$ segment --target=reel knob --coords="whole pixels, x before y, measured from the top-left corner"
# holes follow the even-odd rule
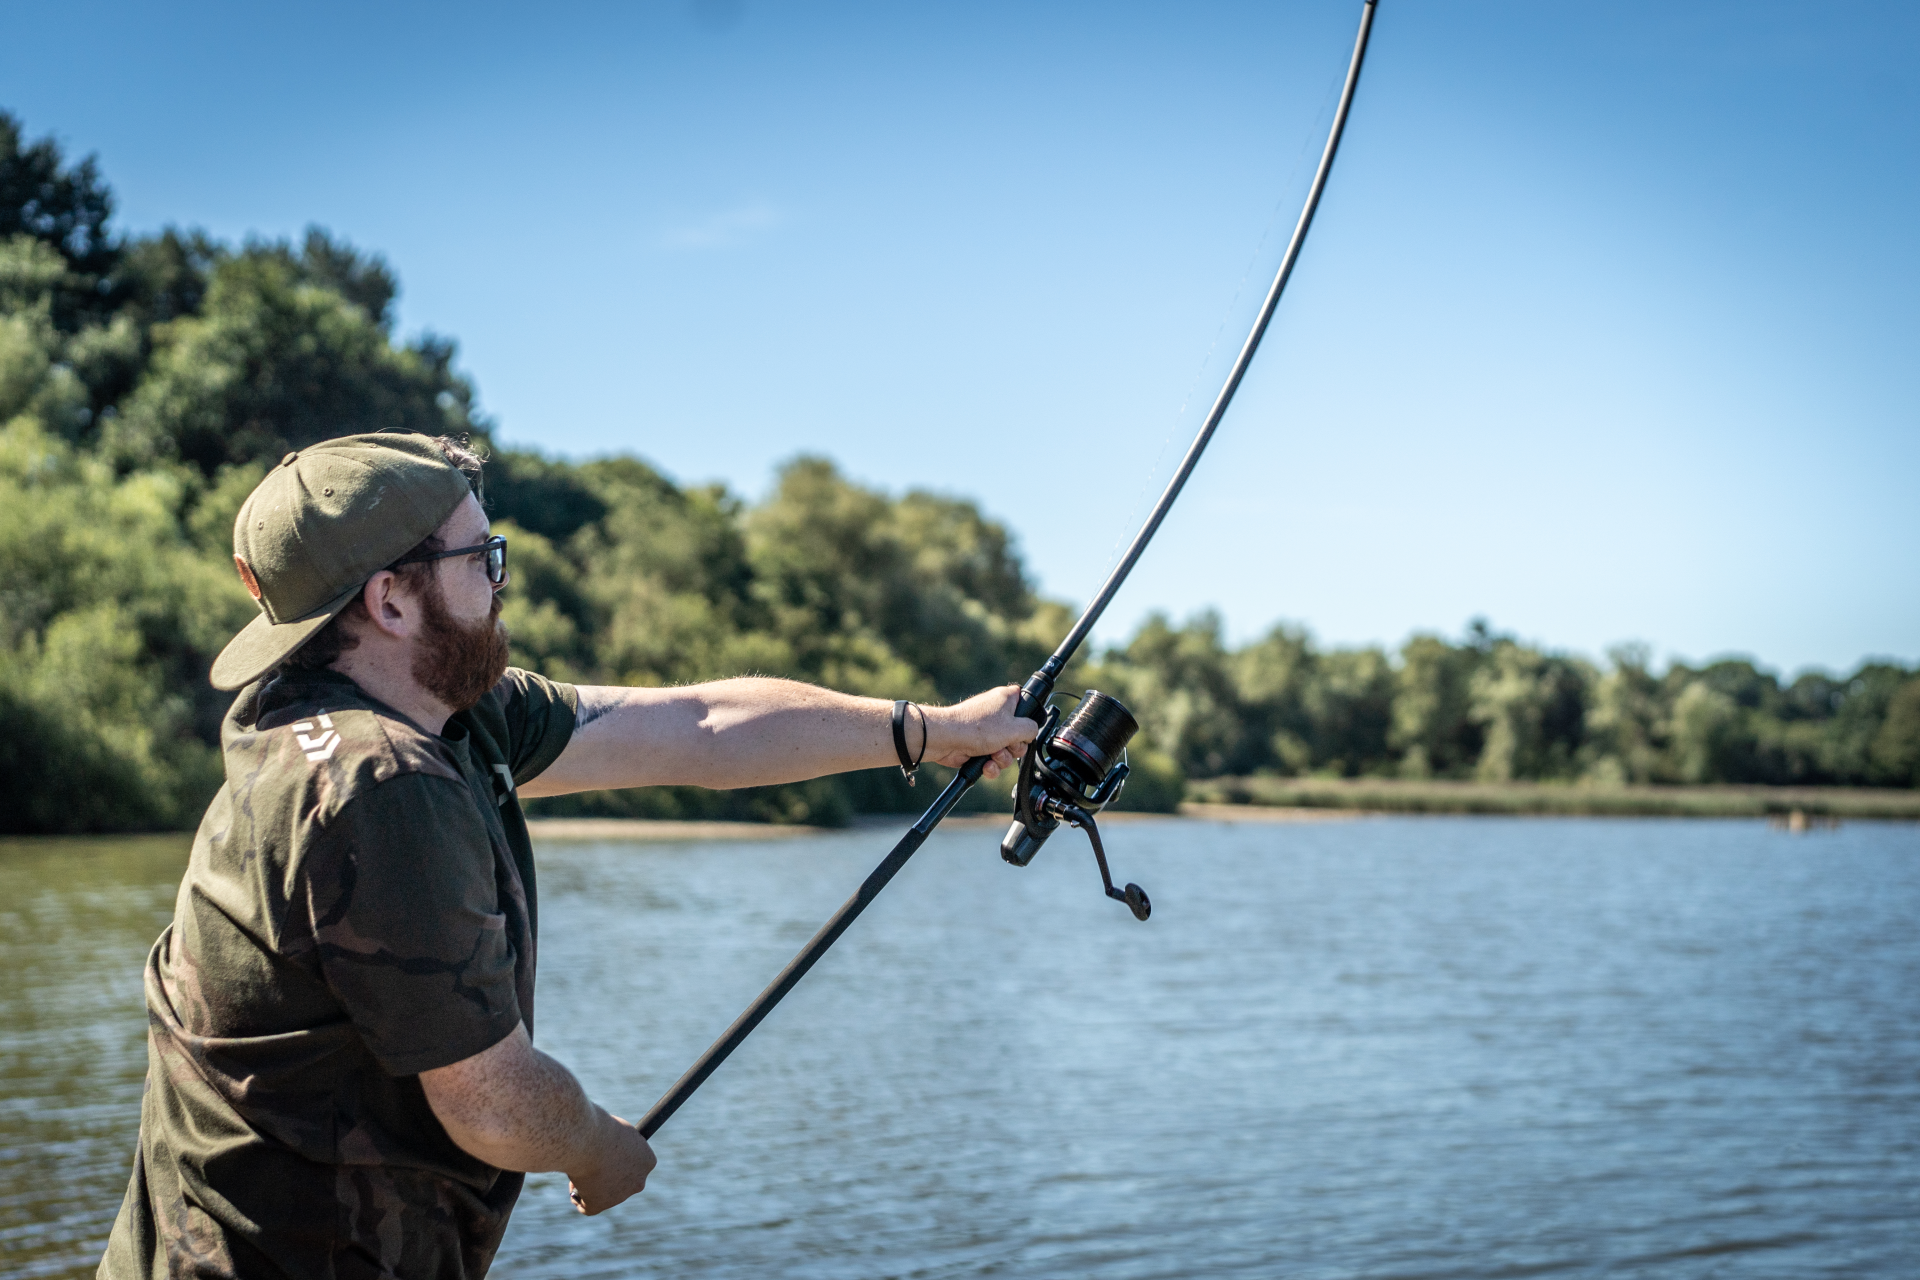
[[[1136,918],[1143,922],[1149,919],[1151,911],[1151,903],[1146,892],[1135,883],[1127,883],[1124,892],[1124,900]]]
[[[1029,829],[1026,824],[1016,819],[1001,841],[1000,850],[1003,860],[1015,866],[1024,867],[1031,862],[1051,832],[1050,830],[1034,831]]]

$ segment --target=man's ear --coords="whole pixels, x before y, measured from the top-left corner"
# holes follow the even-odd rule
[[[371,577],[362,590],[362,600],[368,620],[376,630],[397,639],[406,639],[412,634],[418,614],[417,604],[413,594],[399,576],[390,570],[382,570]]]

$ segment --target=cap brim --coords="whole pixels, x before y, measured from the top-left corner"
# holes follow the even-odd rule
[[[209,681],[215,689],[229,692],[241,689],[281,663],[324,627],[361,592],[363,584],[356,586],[313,613],[296,620],[274,625],[263,611],[227,644],[213,663]]]

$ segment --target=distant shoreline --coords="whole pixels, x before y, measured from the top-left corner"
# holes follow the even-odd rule
[[[847,827],[835,828],[806,825],[726,821],[596,818],[528,819],[527,826],[532,839],[541,842],[569,842],[615,841],[626,842],[760,841],[838,835],[868,831],[904,831],[914,818],[914,814],[862,814]],[[1175,821],[1182,819],[1266,823],[1300,821],[1314,822],[1337,821],[1354,815],[1321,809],[1262,806],[1194,804],[1182,806],[1179,814],[1114,812],[1102,817],[1102,826]],[[973,813],[952,815],[941,824],[946,829],[1005,829],[1007,815]]]
[[[1327,822],[1372,815],[1464,815],[1727,818],[1766,819],[1784,826],[1824,826],[1840,820],[1886,820],[1920,822],[1920,790],[1719,785],[1598,787],[1574,784],[1254,777],[1213,779],[1192,783],[1177,814],[1116,811],[1102,816],[1102,826],[1182,820],[1247,823]],[[599,818],[533,818],[526,823],[533,839],[544,843],[613,842],[757,842],[907,828],[915,814],[859,814],[848,827],[730,821]],[[190,840],[191,831],[84,834],[0,834],[0,854],[21,849],[151,840]],[[954,814],[942,824],[948,828],[1002,828],[1008,819],[1005,814]]]
[[[829,833],[830,829],[818,826],[731,821],[598,818],[548,818],[527,820],[528,833],[537,841],[653,841],[660,842],[788,839]]]
[[[1501,783],[1431,780],[1248,777],[1213,779],[1189,784],[1188,795],[1198,803],[1182,806],[1183,810],[1279,809],[1410,814],[1499,814],[1549,816],[1638,816],[1791,819],[1796,812],[1806,819],[1883,819],[1920,821],[1920,790],[1742,785],[1661,786],[1635,785],[1614,787],[1526,782]]]
[[[1564,784],[1348,779],[1236,778],[1193,783],[1177,814],[1115,812],[1103,816],[1103,825],[1178,821],[1273,823],[1342,821],[1369,815],[1728,818],[1765,819],[1797,829],[1848,820],[1920,821],[1920,792],[1853,788],[1737,786],[1634,786],[1610,788]],[[593,818],[528,820],[529,832],[539,841],[757,841],[906,828],[913,814],[863,814],[846,828],[740,822]],[[1001,828],[1006,815],[958,814],[946,819],[945,828]]]

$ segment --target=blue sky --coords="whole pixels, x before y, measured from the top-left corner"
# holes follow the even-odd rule
[[[966,494],[1013,527],[1044,591],[1084,600],[1144,513],[1216,388],[1282,248],[1325,131],[1360,9],[1348,0],[1253,4],[787,4],[703,0],[652,5],[64,5],[15,10],[0,55],[0,104],[78,154],[97,153],[128,230],[195,224],[224,237],[293,235],[315,222],[387,256],[403,279],[402,326],[453,335],[503,439],[573,456],[635,451],[678,478],[764,493],[780,459],[817,451],[868,483]],[[1383,0],[1369,67],[1319,222],[1261,355],[1211,453],[1101,631],[1117,639],[1150,610],[1220,609],[1236,641],[1293,619],[1329,642],[1397,642],[1416,629],[1456,634],[1470,617],[1590,656],[1627,639],[1688,659],[1741,651],[1784,670],[1920,654],[1920,252],[1915,245],[1920,9],[1802,3],[1560,4]]]

